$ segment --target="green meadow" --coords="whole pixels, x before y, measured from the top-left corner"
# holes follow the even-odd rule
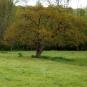
[[[87,51],[43,51],[42,56],[41,54],[40,58],[33,58],[30,56],[35,55],[35,51],[0,51],[0,87],[87,87]]]

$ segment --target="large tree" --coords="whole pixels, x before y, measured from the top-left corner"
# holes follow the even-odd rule
[[[48,25],[49,21],[48,20],[51,14],[48,13],[50,12],[46,13],[48,12],[46,11],[50,11],[45,8],[42,8],[44,7],[40,5],[33,7],[27,7],[26,10],[25,8],[23,12],[18,14],[17,18],[18,20],[14,23],[9,28],[6,32],[9,34],[5,36],[5,39],[10,38],[7,40],[10,40],[9,43],[11,40],[12,44],[13,44],[15,40],[17,40],[18,37],[20,43],[21,42],[24,44],[26,44],[30,46],[35,46],[36,50],[37,50],[36,55],[35,57],[39,57],[43,50],[45,45],[48,45],[46,44],[50,43],[52,34],[51,30],[50,30]],[[12,39],[17,38],[14,40]]]
[[[75,15],[67,14],[67,10],[59,6],[53,7],[55,6],[50,6],[46,8],[39,4],[39,5],[32,7],[27,7],[23,10],[25,11],[20,12],[17,17],[17,20],[8,28],[4,37],[4,40],[9,42],[9,43],[13,45],[13,44],[17,42],[21,42],[23,44],[27,44],[27,45],[35,47],[37,51],[35,57],[39,57],[41,54],[45,46],[52,44],[56,45],[56,44],[60,46],[64,46],[68,44],[69,45],[73,45],[77,46],[81,43],[84,43],[84,40],[83,40],[85,36],[81,32],[81,31],[85,26],[86,25],[84,21],[82,21],[82,19],[75,17],[73,16]]]

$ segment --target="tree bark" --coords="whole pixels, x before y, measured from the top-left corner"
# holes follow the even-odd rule
[[[44,46],[40,47],[37,48],[35,58],[39,58],[44,48]]]

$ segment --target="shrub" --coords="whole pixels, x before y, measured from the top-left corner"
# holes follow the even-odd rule
[[[18,53],[18,57],[22,57],[22,53]]]

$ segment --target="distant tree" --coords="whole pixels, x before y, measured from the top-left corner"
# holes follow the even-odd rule
[[[0,44],[2,40],[4,35],[5,30],[7,29],[14,19],[13,14],[14,16],[14,10],[15,4],[14,6],[15,2],[13,4],[13,0],[0,0]]]
[[[87,37],[85,35],[82,31],[86,28],[86,24],[87,25],[85,21],[84,22],[81,18],[77,17],[79,18],[67,15],[66,16],[62,16],[61,20],[60,18],[56,19],[58,20],[58,25],[56,29],[57,33],[56,31],[55,35],[56,33],[55,37],[56,39],[55,40],[58,44],[60,46],[64,46],[62,47],[67,46],[71,46],[71,47],[75,46],[77,49],[78,51],[78,47],[80,44],[84,44],[86,40],[85,38]],[[60,21],[63,20],[62,22]],[[57,30],[58,28],[58,32]]]
[[[58,6],[68,7],[69,3],[70,0],[55,0],[53,4],[51,1],[52,0],[47,0],[49,4],[49,5],[53,5]]]

